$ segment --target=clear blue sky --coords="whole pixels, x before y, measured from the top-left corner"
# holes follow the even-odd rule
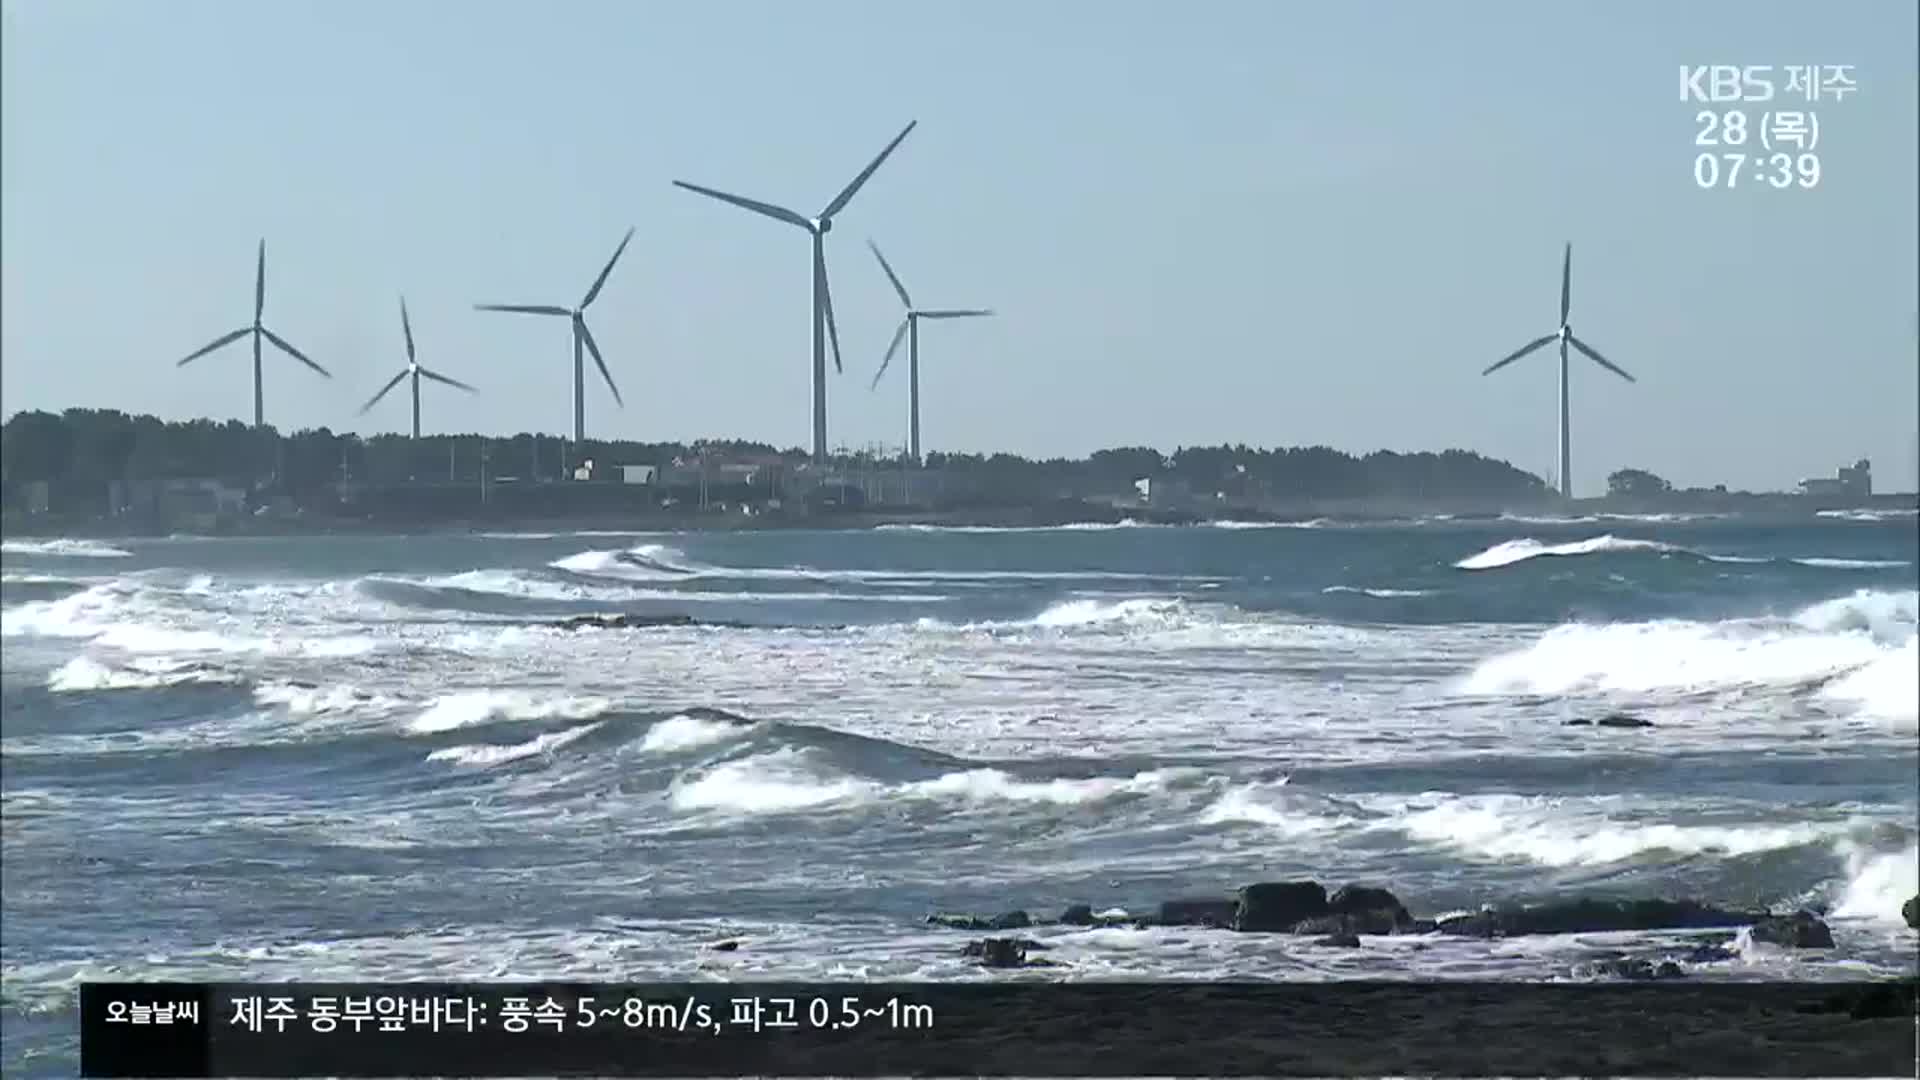
[[[588,434],[646,440],[739,437],[809,443],[809,244],[802,232],[671,187],[680,178],[815,213],[910,118],[920,125],[840,218],[827,246],[848,371],[829,382],[832,443],[904,442],[906,383],[866,388],[900,313],[863,240],[874,236],[923,304],[995,307],[1000,317],[922,328],[925,447],[1056,455],[1127,444],[1327,444],[1353,451],[1467,446],[1544,474],[1556,463],[1556,362],[1546,350],[1485,379],[1484,366],[1555,325],[1561,243],[1574,242],[1574,329],[1641,380],[1634,386],[1575,358],[1574,481],[1587,494],[1620,465],[1649,467],[1679,482],[1776,489],[1870,455],[1882,489],[1916,483],[1916,5],[1909,0],[1647,2],[1000,0],[967,3],[498,2],[5,0],[0,408],[92,407],[251,419],[250,365],[244,343],[177,370],[174,360],[250,317],[254,244],[268,238],[267,324],[336,373],[330,382],[269,351],[266,418],[283,429],[404,430],[403,393],[361,419],[355,410],[403,361],[396,294],[407,293],[424,363],[483,386],[482,398],[426,387],[426,430],[571,430],[570,354],[564,321],[473,312],[474,302],[576,303],[629,224],[639,232],[589,318],[628,403],[589,388]],[[1699,190],[1692,177],[1696,105],[1679,101],[1679,64],[1854,64],[1859,93],[1818,105],[1824,177],[1816,190]]]

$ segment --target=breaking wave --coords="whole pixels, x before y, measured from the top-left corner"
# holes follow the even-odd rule
[[[490,766],[548,754],[593,732],[601,727],[604,722],[596,721],[577,727],[540,735],[523,743],[508,745],[479,744],[454,746],[438,749],[428,754],[428,761],[447,761],[462,765],[479,766]]]
[[[194,684],[232,684],[241,681],[238,676],[189,662],[152,658],[137,658],[125,667],[113,667],[83,656],[70,660],[50,674],[47,683],[49,691],[57,693],[155,689]]]
[[[593,718],[614,708],[612,700],[599,697],[577,696],[546,697],[526,691],[478,690],[442,695],[406,726],[414,734],[430,734],[483,725],[498,721],[519,721],[561,719],[577,720]]]
[[[1898,705],[1896,685],[1904,674],[1907,702],[1913,695],[1917,594],[1861,590],[1850,596],[1815,604],[1788,619],[1741,619],[1712,622],[1677,620],[1606,624],[1570,624],[1554,627],[1530,646],[1486,659],[1465,678],[1461,689],[1468,694],[1561,694],[1588,691],[1700,691],[1756,686],[1803,686],[1845,675],[1825,692],[1880,705],[1882,696]]]
[[[41,541],[28,541],[16,540],[0,541],[0,553],[16,555],[101,558],[131,558],[131,552],[92,540],[76,539],[54,539]]]
[[[1683,550],[1672,545],[1656,541],[1621,538],[1608,534],[1581,541],[1549,545],[1532,538],[1524,538],[1502,542],[1453,564],[1459,569],[1480,570],[1500,568],[1536,558],[1574,556],[1610,552],[1641,551],[1669,552]]]

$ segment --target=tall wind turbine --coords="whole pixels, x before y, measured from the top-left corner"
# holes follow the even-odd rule
[[[1570,474],[1569,344],[1595,362],[1630,382],[1635,382],[1634,377],[1605,358],[1594,349],[1573,334],[1568,319],[1570,307],[1570,275],[1571,245],[1569,241],[1565,250],[1560,310],[1560,324],[1555,332],[1536,339],[1484,370],[1482,375],[1488,375],[1551,342],[1558,341],[1560,361],[1559,386],[1560,417],[1559,432],[1559,482],[1563,498],[1572,498]]]
[[[420,436],[420,381],[422,377],[477,394],[476,388],[425,368],[417,363],[414,341],[404,297],[400,298],[400,302],[407,357],[407,364],[361,408],[360,414],[364,415],[402,380],[411,376],[412,410],[412,437],[417,440]]]
[[[991,316],[993,311],[985,309],[916,309],[906,289],[874,242],[869,239],[868,244],[903,303],[905,314],[894,335],[881,365],[870,385],[870,390],[877,386],[905,335],[909,340],[910,424],[910,458],[917,465],[921,462],[919,369],[918,354],[918,320],[923,319],[947,319]]]
[[[252,324],[221,336],[177,362],[177,366],[184,366],[194,360],[248,335],[252,335],[254,403],[254,424],[256,428],[264,426],[264,413],[262,379],[262,337],[271,342],[278,348],[323,376],[331,378],[330,373],[275,333],[265,327],[262,320],[264,305],[264,238],[258,248],[255,315]]]
[[[479,310],[565,317],[571,320],[573,348],[574,438],[576,444],[584,443],[584,370],[582,346],[591,352],[596,365],[619,407],[624,407],[624,403],[584,318],[584,311],[599,295],[612,270],[630,241],[635,229],[630,227],[607,264],[577,307],[572,309],[548,305],[475,305]]]
[[[823,465],[827,458],[825,354],[823,332],[831,339],[836,373],[842,370],[840,350],[830,296],[823,244],[825,235],[831,230],[833,217],[842,210],[882,163],[917,125],[917,120],[911,122],[814,218],[810,219],[788,209],[677,180],[675,185],[793,225],[809,232],[812,238],[813,264],[813,458]]]

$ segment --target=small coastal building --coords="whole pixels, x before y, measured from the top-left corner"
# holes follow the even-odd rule
[[[1872,495],[1871,471],[1870,462],[1862,458],[1853,465],[1839,468],[1834,478],[1813,478],[1802,480],[1799,485],[1802,495],[1814,497],[1842,497],[1865,498]]]

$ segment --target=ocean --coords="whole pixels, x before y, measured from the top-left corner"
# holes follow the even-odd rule
[[[1586,978],[1593,958],[1681,949],[1696,933],[1599,934],[1487,940],[1411,933],[1333,949],[1307,938],[1196,928],[1033,927],[1057,968],[990,972],[962,954],[973,933],[928,925],[930,912],[1055,914],[1071,903],[1150,914],[1162,900],[1293,878],[1388,887],[1419,916],[1573,895],[1680,897],[1825,912],[1836,948],[1791,951],[1735,939],[1735,959],[1684,965],[1698,979],[1852,979],[1915,971],[1915,939],[1899,908],[1916,890],[1919,533],[1913,513],[1855,512],[1786,522],[1688,516],[1223,526],[200,538],[6,541],[0,590],[5,723],[0,729],[0,1072],[72,1076],[77,1061],[76,985],[84,979],[649,979]],[[542,622],[603,611],[688,614],[716,625],[566,631]],[[1640,729],[1568,724],[1617,713],[1651,722]]]

